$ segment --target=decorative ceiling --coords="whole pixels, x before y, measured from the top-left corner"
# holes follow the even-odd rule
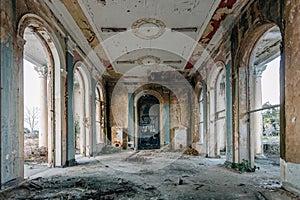
[[[120,77],[136,67],[158,65],[163,68],[165,66],[173,68],[176,70],[182,71],[191,69],[197,61],[207,45],[219,28],[221,23],[232,10],[237,0],[125,0],[67,0],[53,1],[47,0],[46,3],[56,16],[71,34],[70,36],[79,44],[84,51],[93,51],[98,57],[101,63],[100,64],[112,77]]]
[[[280,56],[280,50],[282,39],[280,30],[278,26],[274,26],[261,37],[256,46],[254,51],[255,53],[254,65],[257,66],[262,66],[266,64],[275,58],[279,56]]]

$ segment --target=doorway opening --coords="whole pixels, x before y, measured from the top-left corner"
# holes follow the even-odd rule
[[[249,111],[250,125],[250,135],[252,138],[252,151],[256,159],[257,158],[266,158],[273,159],[274,163],[279,165],[280,149],[279,133],[280,129],[280,122],[279,118],[280,108],[280,93],[279,88],[280,76],[279,72],[280,68],[280,46],[282,40],[280,30],[278,26],[273,26],[266,31],[261,37],[256,44],[251,55],[249,75],[249,103],[250,107]]]
[[[49,92],[48,88],[49,84],[49,67],[51,63],[48,50],[50,49],[44,45],[46,45],[43,37],[40,32],[36,32],[32,27],[26,27],[24,33],[24,39],[26,43],[24,47],[23,75],[24,79],[23,81],[24,87],[24,158],[25,176],[29,176],[42,168],[47,166],[48,162],[48,100]]]
[[[102,145],[104,144],[106,139],[105,132],[105,104],[103,95],[102,90],[100,84],[97,84],[96,88],[95,89],[95,104],[96,110],[95,108],[95,113],[96,135],[96,141],[97,145],[102,144]]]
[[[225,98],[226,94],[225,90],[226,86],[225,79],[225,65],[221,62],[217,62],[214,66],[210,73],[209,78],[208,84],[209,102],[208,111],[209,122],[208,126],[207,149],[208,157],[220,158],[222,154],[224,157],[226,154],[226,118],[225,120],[226,112],[226,103]]]
[[[87,71],[86,67],[82,62],[77,62],[74,67],[74,85],[73,89],[74,93],[74,127],[75,133],[74,134],[75,141],[75,155],[87,156],[92,155],[93,147],[93,139],[91,123],[92,116],[91,112],[92,108],[91,101],[91,87],[90,78]]]
[[[160,104],[158,99],[154,96],[149,94],[146,94],[139,98],[139,99],[137,103],[138,123],[138,149],[159,149],[160,147]]]

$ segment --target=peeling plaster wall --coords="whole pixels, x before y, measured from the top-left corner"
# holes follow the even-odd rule
[[[187,127],[185,128],[190,128],[190,118],[191,120],[190,113],[191,113],[190,110],[189,104],[190,94],[186,91],[182,90],[177,92],[175,93],[177,94],[171,93],[170,100],[170,117],[171,129],[175,127],[182,126]]]
[[[286,153],[286,161],[295,163],[300,164],[300,155],[299,151],[300,145],[300,139],[299,135],[300,129],[300,125],[299,121],[300,117],[300,93],[299,89],[300,85],[300,51],[300,43],[299,39],[300,31],[299,29],[300,25],[300,4],[297,0],[297,2],[293,2],[287,3],[286,8],[286,17],[285,46],[285,59],[286,83],[285,87],[286,87],[285,93],[286,99],[285,103],[286,107]]]
[[[20,147],[18,143],[20,138],[20,124],[17,122],[20,117],[19,106],[19,99],[20,91],[19,84],[21,72],[21,69],[17,69],[18,65],[14,65],[14,56],[15,56],[13,40],[12,35],[8,32],[8,37],[5,41],[1,41],[1,89],[2,87],[1,94],[1,147],[1,161],[2,167],[1,171],[2,177],[2,183],[3,183],[19,176],[18,170],[20,170],[22,162],[21,161],[21,157],[19,150]]]
[[[300,118],[300,94],[299,90],[300,84],[300,67],[299,69],[300,61],[300,42],[299,38],[300,32],[300,1],[285,1],[285,21],[284,48],[283,59],[281,67],[280,72],[285,75],[285,84],[281,91],[285,93],[285,99],[281,99],[281,101],[285,106],[285,116],[282,116],[281,120],[285,123],[284,130],[281,134],[281,156],[282,160],[281,162],[283,187],[294,192],[300,193],[300,155],[299,151],[300,145],[300,139],[299,135],[300,129],[300,125],[298,121]]]
[[[23,139],[23,123],[19,120],[23,114],[23,110],[19,110],[23,103],[23,100],[19,98],[22,94],[21,86],[22,78],[22,53],[23,55],[22,44],[23,44],[21,40],[16,39],[14,28],[15,16],[15,1],[1,1],[1,22],[0,26],[1,30],[1,46],[0,50],[1,66],[1,183],[4,183],[13,179],[23,176],[23,144],[19,144]]]

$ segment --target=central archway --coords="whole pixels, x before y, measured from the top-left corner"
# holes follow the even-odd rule
[[[159,101],[155,96],[148,94],[144,94],[144,95],[140,97],[137,103],[138,125],[138,149],[159,149],[160,147],[160,105]]]

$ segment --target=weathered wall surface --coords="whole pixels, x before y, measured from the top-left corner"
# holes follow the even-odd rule
[[[1,183],[4,183],[15,178],[22,177],[23,175],[23,145],[19,143],[23,140],[23,123],[18,120],[24,112],[19,110],[22,106],[23,102],[19,97],[22,96],[21,84],[22,80],[22,50],[23,40],[16,38],[15,27],[15,18],[16,6],[14,1],[0,1],[1,17],[0,25],[1,31],[1,50],[0,48],[1,72]]]
[[[300,42],[299,38],[300,34],[300,4],[297,0],[297,2],[293,2],[287,3],[286,9],[285,46],[285,58],[286,86],[285,95],[286,99],[285,103],[286,107],[286,161],[300,164],[300,153],[299,155],[300,139],[299,135],[300,129],[300,123],[298,122],[300,118],[300,89],[299,91],[300,83]]]
[[[281,118],[285,121],[285,127],[284,135],[281,134],[281,145],[283,144],[281,156],[282,158],[281,165],[283,186],[288,189],[300,194],[300,155],[299,151],[300,145],[300,139],[299,135],[300,127],[299,121],[300,115],[300,94],[299,90],[300,84],[300,72],[299,68],[300,62],[300,39],[299,41],[300,33],[300,1],[286,1],[285,10],[285,24],[284,47],[284,53],[283,62],[286,69],[281,69],[281,72],[285,73],[285,86],[284,90],[285,94],[285,118]]]

